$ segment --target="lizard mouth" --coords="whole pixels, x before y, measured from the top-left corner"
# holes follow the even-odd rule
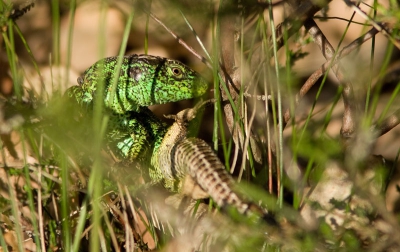
[[[199,79],[195,84],[193,91],[194,96],[197,97],[204,95],[207,92],[209,85],[202,77],[199,77]]]
[[[84,76],[79,76],[77,79],[78,86],[79,84],[81,87],[84,82]]]

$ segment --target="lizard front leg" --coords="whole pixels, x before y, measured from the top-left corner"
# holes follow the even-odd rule
[[[153,115],[151,111],[148,108],[144,107],[137,112],[132,112],[124,114],[117,114],[113,113],[110,117],[106,138],[107,144],[117,156],[126,161],[131,162],[139,160],[142,161],[149,158],[150,153],[153,148],[161,143],[162,138],[167,130],[167,125]]]

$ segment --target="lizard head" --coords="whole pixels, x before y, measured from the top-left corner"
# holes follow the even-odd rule
[[[208,89],[208,83],[197,73],[190,68],[179,61],[150,55],[131,55],[123,57],[120,72],[117,71],[117,67],[118,57],[110,57],[99,61],[86,70],[84,74],[77,79],[85,95],[81,96],[85,103],[91,102],[95,98],[98,85],[102,82],[104,86],[104,93],[103,98],[106,106],[117,113],[124,113],[128,111],[138,111],[140,107],[179,101],[202,96]],[[113,87],[113,79],[117,79],[116,85]]]

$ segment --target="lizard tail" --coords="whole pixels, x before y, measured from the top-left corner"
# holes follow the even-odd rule
[[[183,139],[175,145],[172,151],[172,160],[176,171],[182,170],[187,172],[196,183],[216,202],[218,206],[223,207],[229,205],[234,206],[240,213],[245,214],[252,212],[262,216],[266,213],[261,208],[254,204],[243,201],[233,189],[232,190],[234,182],[230,174],[226,171],[225,167],[208,144],[201,139],[192,137]]]

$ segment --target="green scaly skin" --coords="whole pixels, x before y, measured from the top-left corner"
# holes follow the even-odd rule
[[[99,61],[86,70],[82,76],[78,78],[79,86],[74,86],[67,90],[67,95],[83,108],[90,113],[96,96],[96,89],[102,81],[105,89],[102,97],[106,111],[109,115],[109,122],[105,137],[106,146],[123,161],[145,163],[150,167],[149,174],[153,182],[158,182],[164,179],[163,174],[158,168],[150,165],[150,157],[156,154],[168,129],[167,125],[153,115],[147,106],[172,102],[198,97],[206,93],[209,84],[194,71],[179,61],[148,55],[132,55],[123,57],[121,69],[118,76],[115,91],[113,96],[112,83],[117,74],[115,70],[117,65],[118,57],[110,57]]]
[[[84,75],[78,78],[78,82],[82,88],[82,92],[76,96],[78,102],[89,104],[93,102],[99,82],[103,82],[105,86],[104,101],[105,106],[113,111],[114,113],[121,114],[132,111],[139,112],[140,108],[152,105],[178,101],[198,97],[204,94],[208,88],[208,83],[203,79],[194,71],[185,65],[178,61],[160,57],[148,55],[135,55],[123,56],[121,70],[116,74],[116,70],[118,57],[110,57],[99,61],[85,71]],[[118,80],[115,89],[114,96],[112,91],[113,79],[118,73]]]

